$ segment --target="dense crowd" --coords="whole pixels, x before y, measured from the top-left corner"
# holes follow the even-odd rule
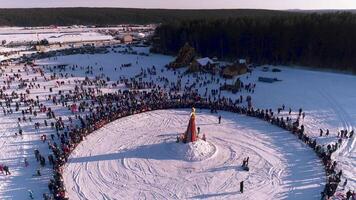
[[[221,98],[217,101],[213,102],[200,97],[197,93],[185,93],[181,95],[175,95],[158,90],[153,90],[149,92],[127,91],[122,91],[112,94],[107,94],[100,96],[95,96],[92,92],[76,90],[74,96],[68,96],[62,100],[67,103],[73,99],[85,99],[86,103],[81,103],[79,107],[80,112],[91,111],[83,117],[79,116],[80,126],[69,131],[69,133],[61,136],[61,150],[63,159],[61,160],[59,167],[65,164],[61,161],[67,159],[72,149],[89,134],[106,124],[117,119],[130,115],[153,110],[164,109],[189,108],[192,107],[203,109],[210,109],[212,113],[218,110],[222,110],[259,118],[289,131],[294,134],[301,140],[313,149],[321,159],[324,165],[328,180],[325,189],[322,193],[324,200],[332,196],[335,192],[342,175],[342,170],[336,171],[337,162],[331,160],[331,154],[336,151],[340,144],[339,142],[332,145],[327,145],[327,148],[317,144],[315,139],[311,139],[304,131],[304,126],[300,125],[299,118],[294,122],[290,117],[285,118],[275,116],[271,109],[262,110],[258,109],[244,107],[225,98]],[[301,110],[298,117],[302,116]],[[58,127],[63,128],[63,126],[58,125]],[[60,187],[64,184],[60,182]],[[69,134],[69,137],[64,136]],[[90,106],[97,105],[93,107]]]
[[[219,79],[214,77],[210,79],[197,76],[191,82],[187,81],[186,85],[192,85],[182,87],[182,74],[178,74],[179,78],[176,83],[170,83],[168,79],[161,77],[156,78],[164,85],[155,84],[153,80],[146,82],[139,79],[145,76],[153,76],[157,73],[154,67],[144,70],[135,78],[130,80],[123,77],[115,84],[122,82],[132,90],[117,90],[111,93],[103,93],[99,88],[107,86],[108,78],[104,77],[91,79],[75,80],[75,87],[67,91],[59,90],[61,86],[71,81],[57,81],[57,94],[50,88],[44,88],[51,92],[45,99],[55,105],[59,105],[70,111],[71,115],[65,121],[61,116],[57,116],[51,107],[40,102],[38,96],[34,99],[27,98],[31,88],[38,88],[42,87],[37,83],[37,77],[30,80],[23,80],[20,71],[16,72],[6,78],[5,85],[0,91],[0,104],[5,116],[21,110],[22,117],[18,118],[18,130],[17,134],[21,135],[23,131],[20,123],[31,121],[41,113],[47,115],[45,120],[33,123],[36,131],[43,127],[50,127],[54,132],[49,135],[38,135],[42,142],[47,144],[52,153],[46,157],[36,149],[34,154],[40,166],[50,165],[53,169],[53,176],[48,185],[50,194],[43,194],[44,200],[67,200],[62,174],[64,166],[70,154],[81,141],[88,135],[106,124],[123,117],[152,110],[190,108],[209,109],[213,114],[220,110],[246,115],[258,118],[289,131],[315,151],[323,163],[327,177],[327,182],[321,198],[326,199],[333,196],[341,180],[342,172],[337,166],[337,162],[332,160],[331,156],[340,146],[343,139],[353,137],[353,131],[344,130],[339,133],[340,139],[334,144],[330,144],[325,147],[320,145],[306,134],[301,119],[305,118],[305,113],[300,108],[297,119],[291,119],[291,109],[287,112],[289,116],[285,118],[277,115],[286,109],[284,105],[275,113],[270,109],[255,109],[250,103],[246,106],[242,103],[252,100],[241,96],[235,100],[221,96],[219,89],[206,90],[202,96],[195,90],[195,86],[204,87],[213,82],[219,83]],[[41,75],[47,81],[73,76],[66,73],[66,66],[59,67],[55,70],[50,69],[51,75],[47,77],[42,68],[32,67],[24,67],[24,73],[34,72]],[[13,81],[18,81],[18,87],[25,90],[21,93],[6,93]],[[242,88],[251,93],[256,86],[255,84],[247,84]],[[8,166],[0,164],[0,172],[4,171],[6,175],[10,174]],[[348,199],[356,197],[354,191],[347,191]],[[88,66],[79,69],[92,72],[93,68]],[[41,176],[40,168],[35,172],[34,176]],[[79,66],[72,66],[69,70],[76,70]],[[244,166],[248,167],[248,158],[244,162]],[[24,166],[28,166],[27,159]],[[30,191],[30,197],[34,196]],[[346,179],[343,186],[347,184]],[[330,134],[327,129],[326,134]],[[221,115],[218,120],[221,121]]]

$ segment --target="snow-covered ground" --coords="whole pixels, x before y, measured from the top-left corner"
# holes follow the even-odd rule
[[[8,52],[19,51],[23,51],[28,49],[28,47],[22,46],[18,47],[0,47],[0,52],[3,53]]]
[[[4,40],[8,43],[15,42],[13,43],[17,43],[36,42],[45,39],[51,44],[53,43],[78,42],[93,41],[108,40],[112,39],[112,36],[105,35],[95,32],[83,32],[63,33],[60,32],[56,33],[25,33],[11,34],[11,37],[7,34],[1,34],[0,32],[0,41]]]
[[[262,121],[229,113],[221,113],[224,121],[220,126],[216,124],[216,117],[204,111],[198,112],[198,124],[207,135],[209,141],[218,149],[212,156],[202,161],[188,162],[173,153],[169,147],[174,142],[176,134],[186,129],[189,113],[185,110],[169,110],[150,112],[125,118],[108,125],[89,136],[76,150],[65,171],[65,179],[69,193],[73,199],[86,199],[122,199],[131,195],[162,198],[162,196],[169,198],[204,198],[208,197],[222,199],[318,199],[325,180],[319,161],[311,150],[300,142],[292,135]],[[317,139],[319,143],[326,144],[337,141],[337,131],[343,129],[353,130],[356,125],[356,95],[355,90],[356,76],[279,67],[282,73],[264,72],[258,68],[250,75],[242,75],[241,80],[246,83],[257,83],[254,94],[244,92],[234,94],[222,92],[224,96],[235,98],[248,95],[252,96],[254,106],[258,108],[271,108],[275,110],[283,104],[293,109],[293,118],[301,106],[306,113],[306,117],[302,122],[306,128],[306,133]],[[10,165],[11,176],[0,175],[0,199],[27,199],[27,189],[33,190],[37,199],[47,190],[48,178],[51,174],[49,168],[45,168],[40,179],[31,176],[38,167],[32,152],[36,147],[42,152],[48,152],[47,144],[42,144],[32,125],[22,124],[25,133],[23,138],[13,136],[17,129],[16,123],[19,113],[8,116],[1,116],[0,129],[0,162]],[[175,82],[179,73],[163,70],[163,66],[172,60],[172,57],[159,55],[142,56],[110,52],[109,54],[64,56],[37,61],[38,64],[74,64],[84,67],[93,66],[94,75],[104,74],[112,80],[117,80],[121,77],[132,77],[141,72],[141,67],[146,70],[154,65],[157,69],[157,76],[148,76],[143,80],[152,80],[159,84],[158,77],[166,77],[171,82]],[[341,148],[334,155],[344,173],[342,181],[347,178],[349,182],[346,189],[354,189],[356,185],[356,141],[355,136],[351,139],[345,139]],[[44,95],[49,94],[48,90],[37,89],[30,92],[34,96],[39,95],[43,102],[54,108],[57,116],[70,114],[67,110],[52,105],[44,99]],[[249,174],[238,169],[244,156],[250,156],[252,169]],[[221,79],[219,83],[215,81],[205,86],[195,86],[202,95],[206,89],[216,89],[225,81]],[[257,82],[258,76],[275,77],[283,81],[272,84]],[[237,192],[239,180],[246,180],[246,192],[242,195]],[[182,85],[191,85],[195,80],[191,75],[182,78]],[[319,137],[319,128],[330,129],[330,136]],[[39,77],[38,82],[43,86],[55,86],[55,81],[46,82]],[[75,77],[90,76],[81,70],[71,71]],[[7,74],[12,74],[9,67],[0,79],[2,87]],[[25,78],[37,76],[36,74],[20,72]],[[26,156],[31,166],[25,169],[23,161]],[[120,69],[121,64],[133,63],[132,67]],[[43,128],[40,133],[52,133],[53,130]],[[73,83],[62,86],[68,89],[74,87]],[[210,80],[210,75],[200,75],[203,79]],[[16,71],[24,66],[11,66]],[[18,91],[14,83],[11,90]],[[140,48],[137,50],[146,52],[149,50]],[[38,120],[43,120],[46,116],[39,116]],[[107,88],[108,93],[116,88]],[[64,88],[55,88],[55,92]],[[288,115],[285,111],[279,115]],[[142,189],[140,194],[136,188]],[[103,66],[103,71],[98,70]]]
[[[131,26],[123,27],[119,26],[115,27],[102,27],[98,28],[92,27],[79,27],[74,26],[70,27],[34,27],[30,28],[20,27],[0,27],[0,41],[6,40],[7,44],[12,43],[24,43],[34,41],[34,42],[39,41],[43,39],[48,39],[49,43],[53,43],[78,42],[108,40],[114,39],[109,35],[101,34],[109,31],[113,31],[119,33],[125,34],[126,33],[132,34],[137,36],[139,32],[146,31],[153,31],[155,25],[149,25],[147,26]],[[127,31],[130,30],[130,32]]]
[[[199,111],[196,118],[197,126],[201,126],[201,134],[206,134],[208,142],[215,146],[216,151],[212,156],[200,161],[186,161],[185,156],[177,148],[184,149],[186,144],[176,143],[176,135],[185,131],[189,118],[189,110],[166,110],[149,112],[128,117],[116,121],[104,127],[88,137],[73,153],[64,172],[65,181],[70,199],[192,199],[207,198],[230,199],[298,199],[318,199],[324,183],[324,173],[320,162],[312,150],[298,140],[295,135],[260,120],[231,113],[221,112],[222,118],[222,123],[218,125],[218,117],[206,111]],[[250,156],[250,172],[241,169],[242,159]],[[245,188],[245,193],[241,194],[239,190],[239,182],[244,180]]]
[[[38,33],[46,33],[67,32],[86,32],[90,31],[107,30],[111,30],[124,31],[128,29],[133,31],[152,30],[157,26],[153,24],[149,25],[125,25],[119,26],[121,25],[110,27],[99,27],[101,28],[96,27],[76,26],[67,26],[45,27],[0,27],[0,34],[15,34],[20,32],[25,34]]]

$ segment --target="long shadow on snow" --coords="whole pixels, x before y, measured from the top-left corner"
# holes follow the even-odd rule
[[[221,193],[211,194],[207,194],[197,195],[190,198],[192,199],[203,199],[216,197],[220,197],[228,195],[233,195],[240,194],[239,190],[238,192],[227,192]]]
[[[158,160],[183,160],[181,159],[183,158],[176,154],[172,153],[174,151],[170,149],[172,148],[172,144],[176,144],[177,143],[173,142],[165,142],[161,143],[153,144],[139,146],[136,148],[132,149],[128,149],[128,150],[115,153],[106,154],[74,158],[70,158],[69,163],[69,164],[74,163],[89,162],[104,161],[111,160],[115,160],[131,158],[151,159]],[[177,144],[178,145],[185,145],[183,144]]]

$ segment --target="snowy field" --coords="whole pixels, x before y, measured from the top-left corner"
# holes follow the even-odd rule
[[[218,125],[218,117],[205,111],[197,112],[197,124],[201,129],[201,134],[206,134],[208,141],[216,147],[216,151],[212,156],[200,161],[186,161],[185,156],[178,150],[188,144],[176,143],[176,135],[185,131],[189,118],[189,110],[167,110],[149,112],[120,119],[104,127],[86,139],[73,153],[64,174],[66,185],[70,199],[194,199],[204,198],[235,199],[303,199],[308,196],[312,199],[317,199],[323,187],[324,179],[324,174],[321,164],[313,151],[291,134],[260,120],[226,112],[222,112],[222,123]],[[241,169],[242,159],[250,156],[251,171],[247,172]],[[246,192],[242,194],[238,190],[240,181],[244,181],[246,186]]]
[[[141,26],[129,25],[120,26],[108,27],[102,27],[98,28],[96,27],[76,26],[68,26],[40,27],[0,27],[0,34],[11,34],[18,33],[20,32],[25,34],[38,33],[69,32],[82,32],[102,30],[112,30],[123,31],[127,29],[134,30],[132,31],[151,30],[157,25],[152,24],[152,25]]]
[[[7,34],[1,34],[0,32],[0,40],[6,40],[8,44],[9,43],[21,43],[34,42],[39,41],[45,39],[51,44],[53,43],[78,42],[93,41],[108,40],[112,39],[112,36],[104,35],[96,32],[90,31],[92,32],[81,32],[63,33],[59,32],[49,33],[25,33],[11,34],[11,37]]]
[[[198,111],[197,123],[207,135],[208,141],[216,146],[216,151],[212,156],[201,161],[189,162],[171,150],[171,146],[177,145],[174,141],[177,133],[181,133],[187,126],[189,115],[188,110],[167,110],[150,112],[121,119],[108,125],[89,136],[74,152],[65,171],[65,183],[71,199],[127,199],[127,197],[168,198],[257,199],[319,199],[326,178],[318,159],[312,151],[291,134],[260,120],[229,113],[221,112],[223,120],[221,125],[217,125],[217,117],[204,111]],[[356,128],[356,95],[355,90],[356,76],[279,67],[282,73],[264,72],[259,68],[255,69],[252,74],[242,75],[241,80],[245,83],[257,83],[254,94],[244,92],[234,94],[222,92],[222,95],[236,99],[241,95],[251,95],[255,107],[276,109],[284,103],[287,108],[292,107],[294,120],[300,107],[306,112],[306,117],[302,122],[306,128],[306,133],[322,144],[336,143],[338,130],[345,129],[351,130]],[[13,175],[9,176],[0,175],[0,199],[28,199],[27,189],[33,190],[37,199],[41,198],[42,193],[48,192],[47,184],[52,171],[48,168],[44,168],[42,177],[32,177],[38,166],[33,154],[35,147],[42,152],[49,152],[47,145],[41,142],[31,123],[23,124],[24,137],[14,137],[17,127],[16,123],[20,113],[13,115],[1,116],[0,129],[0,163],[7,163]],[[64,56],[37,61],[36,64],[62,64],[77,65],[82,67],[93,66],[94,75],[86,74],[80,70],[69,72],[73,74],[72,80],[89,76],[108,75],[112,81],[125,77],[129,78],[154,65],[157,69],[157,75],[143,78],[164,85],[159,79],[163,77],[168,79],[170,83],[176,82],[180,70],[176,73],[164,70],[164,65],[171,61],[172,57],[159,55],[142,56],[110,52],[109,54]],[[344,139],[342,146],[333,156],[338,162],[338,168],[343,170],[342,183],[346,177],[348,181],[347,189],[354,189],[356,185],[356,136],[350,139]],[[42,88],[31,91],[32,98],[39,94],[41,102],[52,107],[58,116],[68,116],[70,112],[45,100],[44,95],[52,94]],[[40,86],[55,87],[54,92],[63,89],[67,90],[74,87],[73,81],[57,89],[55,81],[45,81],[39,77]],[[219,83],[214,82],[202,87],[195,86],[202,95],[206,89],[216,89],[225,82],[222,78]],[[245,156],[251,156],[251,170],[248,174],[239,168]],[[258,76],[275,77],[283,81],[272,84],[257,82]],[[238,191],[238,182],[245,179],[246,192],[242,195]],[[182,85],[192,85],[194,78],[190,75],[182,78]],[[8,74],[13,74],[8,67],[0,78],[1,87]],[[330,135],[319,137],[319,128],[330,130]],[[23,78],[33,78],[39,74],[27,73],[22,71]],[[120,65],[133,62],[133,67],[120,69]],[[24,158],[28,158],[30,165],[27,169],[23,165]],[[50,129],[41,128],[41,134],[54,132]],[[17,83],[12,83],[11,91],[22,91],[15,87]],[[109,93],[119,88],[101,88]],[[35,120],[42,121],[46,117],[43,113]],[[11,66],[12,70],[23,69],[23,66]],[[210,79],[210,75],[198,75],[203,78]],[[148,49],[139,48],[138,51],[148,52]],[[282,112],[279,116],[286,116],[287,112]],[[101,66],[104,71],[98,71]],[[233,79],[226,82],[232,83]]]
[[[15,27],[0,27],[0,41],[6,40],[8,45],[10,42],[17,43],[23,43],[35,41],[39,41],[43,39],[47,39],[51,43],[56,43],[75,42],[96,41],[107,40],[111,40],[114,38],[111,36],[102,34],[102,32],[115,31],[123,33],[129,29],[134,35],[140,31],[152,31],[154,26],[155,25],[144,26],[110,27],[103,27],[99,28],[87,27],[74,26],[70,27],[37,27],[33,28]]]

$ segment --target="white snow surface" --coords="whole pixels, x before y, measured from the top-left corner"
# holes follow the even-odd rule
[[[181,143],[171,144],[171,150],[173,154],[177,154],[177,157],[179,157],[183,160],[190,161],[201,161],[206,159],[213,155],[216,151],[216,146],[212,144],[209,142],[198,139],[197,141],[188,143]]]
[[[202,198],[231,199],[301,199],[307,196],[311,199],[318,197],[323,187],[324,173],[321,164],[315,154],[306,145],[302,143],[293,135],[288,132],[257,119],[226,112],[221,112],[223,120],[219,125],[217,115],[213,115],[206,111],[198,111],[196,119],[197,125],[201,127],[201,134],[206,133],[208,144],[202,142],[186,144],[176,144],[176,138],[177,132],[183,132],[189,119],[189,110],[162,110],[144,113],[120,119],[106,126],[92,134],[75,149],[64,172],[66,186],[71,199],[198,199]],[[186,160],[187,156],[182,154],[188,149],[199,149],[203,152],[211,152],[210,142],[217,151],[211,156],[200,161]],[[250,157],[250,172],[245,172],[241,167],[242,161],[246,156]],[[245,181],[246,192],[241,194],[238,189],[240,181]],[[188,153],[188,159],[198,155]]]
[[[21,33],[8,35],[9,34],[1,34],[0,32],[0,41],[5,40],[6,40],[8,44],[12,42],[17,43],[36,42],[45,39],[51,44],[54,43],[77,42],[93,41],[108,40],[112,39],[112,36],[106,35],[96,32],[81,32],[63,33],[59,32],[49,33],[23,33],[19,32]]]
[[[326,178],[319,160],[312,151],[291,134],[260,120],[230,113],[220,112],[223,118],[221,126],[217,124],[216,116],[199,110],[197,122],[207,136],[207,141],[216,148],[213,154],[195,162],[173,153],[176,134],[185,130],[189,117],[189,110],[165,110],[145,113],[124,118],[116,121],[91,134],[73,153],[65,171],[65,183],[71,199],[138,199],[142,197],[164,199],[184,198],[241,199],[319,199]],[[356,128],[356,95],[355,91],[356,77],[349,75],[289,68],[280,66],[281,73],[263,72],[258,67],[251,75],[247,74],[240,77],[243,82],[257,84],[254,94],[243,92],[235,94],[222,92],[223,96],[235,98],[251,95],[256,108],[271,108],[275,110],[283,104],[293,109],[292,118],[296,118],[298,110],[301,106],[306,113],[306,117],[303,121],[307,134],[322,144],[337,142],[337,130],[346,129],[351,130]],[[13,137],[17,129],[16,122],[21,113],[16,113],[12,115],[0,116],[0,162],[9,165],[12,176],[0,175],[0,199],[28,199],[27,189],[33,190],[36,199],[41,199],[42,193],[48,192],[47,186],[52,170],[48,167],[42,169],[43,177],[32,177],[38,167],[32,151],[36,148],[47,157],[49,151],[46,144],[42,144],[31,123],[20,124],[25,132],[23,137]],[[121,76],[132,77],[139,73],[141,68],[145,69],[156,65],[157,75],[166,77],[173,83],[178,77],[171,71],[160,70],[174,58],[167,56],[152,54],[148,57],[111,52],[107,54],[93,55],[72,55],[36,61],[40,64],[76,64],[83,67],[94,66],[94,75],[103,74],[116,81]],[[356,188],[356,136],[350,139],[344,139],[341,147],[333,156],[338,162],[338,168],[343,170],[342,183],[347,177],[348,183],[346,190]],[[73,82],[57,89],[55,81],[46,82],[39,76],[40,89],[31,90],[32,98],[39,94],[41,102],[53,108],[57,116],[69,116],[70,112],[45,100],[44,95],[51,94],[41,86],[54,87],[55,94],[59,90],[67,90],[74,87]],[[283,81],[272,84],[257,82],[258,76],[275,77]],[[242,172],[239,167],[246,156],[250,156],[251,172]],[[238,182],[245,179],[246,190],[243,195],[238,192]],[[0,78],[0,87],[4,86],[7,74],[11,74],[9,66]],[[329,137],[319,137],[319,128],[330,129]],[[183,78],[182,85],[191,85],[194,80],[191,75]],[[86,76],[82,71],[72,71],[75,76],[72,80]],[[24,78],[34,78],[37,74],[20,72]],[[41,134],[53,133],[53,129],[41,127]],[[218,88],[219,84],[215,82],[207,86],[209,91]],[[119,69],[119,65],[132,63],[134,67]],[[202,95],[206,90],[197,84],[196,88]],[[42,123],[46,115],[40,114],[36,120]],[[23,163],[24,158],[28,158],[30,166],[26,168]],[[107,92],[114,91],[119,88],[101,88]],[[9,90],[19,91],[14,82]],[[24,66],[11,66],[14,72]],[[148,77],[144,80],[157,80],[156,77]],[[288,116],[285,110],[279,116]],[[139,51],[149,51],[144,48],[138,48]],[[99,71],[99,67],[103,67],[104,71]],[[206,76],[209,80],[211,75],[201,75]],[[234,79],[226,82],[233,83]],[[221,79],[220,84],[225,82]]]

